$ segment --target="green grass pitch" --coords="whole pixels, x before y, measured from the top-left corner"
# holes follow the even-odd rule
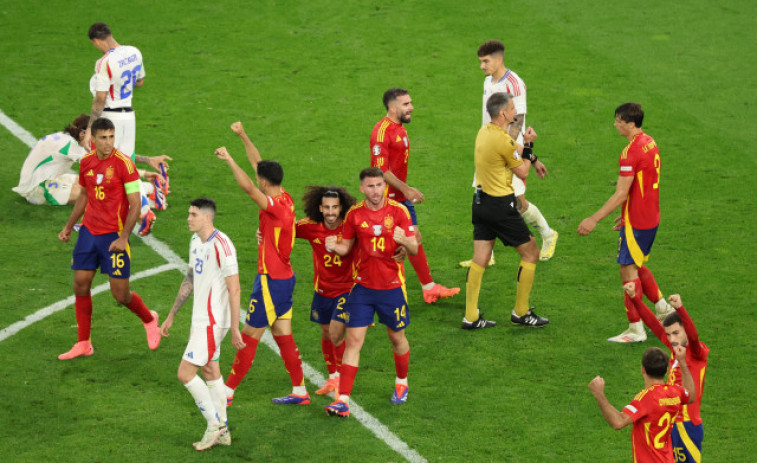
[[[551,171],[547,180],[530,179],[528,195],[561,235],[553,261],[538,265],[531,301],[552,323],[543,330],[518,329],[505,323],[515,298],[516,252],[497,246],[497,265],[485,272],[480,305],[500,326],[480,333],[460,331],[465,295],[430,306],[423,304],[418,280],[408,264],[411,357],[409,402],[399,407],[389,405],[394,372],[390,347],[381,327],[369,332],[353,394],[354,400],[429,462],[627,461],[631,455],[629,430],[613,431],[605,423],[586,385],[597,373],[606,378],[608,399],[621,408],[644,386],[639,371],[641,352],[658,340],[624,347],[605,342],[625,326],[611,220],[605,220],[589,238],[575,235],[578,224],[614,192],[618,155],[626,143],[612,127],[614,107],[629,100],[641,102],[647,114],[643,128],[656,139],[662,154],[662,222],[649,264],[665,294],[679,292],[711,351],[703,404],[705,462],[751,461],[757,449],[751,435],[757,375],[755,363],[755,197],[753,133],[757,95],[754,26],[757,4],[744,0],[715,4],[703,1],[626,3],[550,0],[544,2],[422,1],[392,4],[373,1],[137,2],[14,2],[0,1],[0,110],[37,137],[57,131],[77,114],[90,111],[89,79],[99,52],[87,42],[86,31],[93,21],[107,21],[119,42],[141,48],[148,77],[135,96],[138,153],[172,155],[170,209],[159,213],[153,235],[186,259],[189,239],[185,221],[188,201],[203,194],[215,198],[221,208],[215,224],[232,238],[239,253],[243,293],[250,291],[255,272],[257,209],[236,185],[228,168],[211,154],[224,144],[243,166],[243,147],[228,125],[240,119],[265,158],[279,160],[297,207],[306,184],[337,183],[358,194],[357,172],[367,164],[369,131],[384,113],[380,95],[390,86],[408,87],[416,108],[408,131],[412,146],[409,179],[428,199],[417,210],[433,275],[443,285],[464,287],[465,271],[456,264],[472,255],[470,208],[473,141],[480,124],[482,74],[474,51],[482,41],[496,37],[507,44],[506,62],[528,85],[528,122],[540,134],[536,152]],[[185,307],[158,351],[147,351],[141,324],[105,292],[94,297],[93,357],[63,363],[56,359],[77,337],[73,308],[67,308],[0,342],[0,459],[4,461],[337,461],[392,462],[404,459],[355,420],[328,419],[322,409],[330,400],[314,396],[310,407],[272,406],[269,398],[286,394],[290,383],[279,357],[263,346],[229,413],[235,443],[199,455],[188,445],[202,435],[203,420],[175,374],[189,329],[190,307]],[[0,330],[72,294],[71,245],[56,239],[71,209],[31,206],[11,191],[29,148],[0,127],[0,148],[6,161],[0,173]],[[318,328],[308,320],[312,272],[309,245],[298,241],[292,258],[296,273],[294,333],[304,360],[324,373]],[[171,270],[132,284],[150,307],[166,315],[183,275]],[[133,238],[133,273],[166,263],[141,241]],[[222,370],[226,376],[234,354],[229,342],[223,345]]]

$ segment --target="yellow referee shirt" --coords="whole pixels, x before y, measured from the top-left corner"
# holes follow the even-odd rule
[[[512,169],[522,164],[523,162],[517,150],[516,142],[507,133],[504,129],[492,123],[483,126],[478,133],[475,145],[475,165],[477,182],[481,187],[483,192],[491,196],[506,196],[514,193],[512,186]]]

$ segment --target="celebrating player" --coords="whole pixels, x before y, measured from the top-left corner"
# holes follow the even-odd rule
[[[290,256],[295,237],[294,232],[295,216],[292,198],[281,185],[283,178],[283,170],[280,164],[274,161],[262,161],[259,152],[245,132],[240,121],[231,125],[232,131],[242,139],[248,159],[256,173],[257,186],[235,161],[224,146],[215,150],[215,155],[229,165],[238,184],[251,198],[259,208],[259,227],[261,242],[258,246],[258,271],[251,295],[242,336],[245,347],[237,352],[231,371],[226,382],[227,403],[231,405],[235,390],[252,366],[259,340],[269,326],[291,379],[293,388],[291,395],[272,399],[275,404],[292,404],[305,405],[311,402],[305,386],[300,355],[292,334],[291,320],[295,277],[290,262]]]
[[[485,74],[482,108],[482,125],[488,124],[492,119],[487,110],[487,102],[490,96],[496,93],[507,93],[511,95],[517,112],[514,122],[507,129],[510,136],[522,145],[524,141],[525,118],[527,110],[526,93],[526,87],[522,79],[514,72],[505,66],[504,61],[505,48],[502,42],[495,40],[490,40],[480,46],[477,53],[480,61],[480,68]],[[551,228],[537,206],[525,199],[526,183],[517,176],[513,176],[512,183],[518,211],[529,225],[541,233],[542,245],[539,255],[539,260],[544,261],[551,259],[554,254],[559,233]],[[472,261],[464,261],[459,264],[464,267],[469,267]],[[474,174],[474,188],[478,185]],[[489,265],[493,265],[493,255]]]
[[[296,222],[296,238],[307,239],[312,247],[314,274],[314,292],[311,308],[311,321],[321,325],[321,344],[323,356],[329,373],[329,379],[323,387],[317,390],[315,394],[324,395],[336,390],[339,383],[339,373],[345,348],[344,336],[345,330],[345,322],[344,305],[353,283],[353,253],[341,256],[325,248],[325,237],[336,234],[338,240],[343,235],[344,221],[347,210],[355,204],[355,199],[343,187],[310,186],[303,197],[304,209],[307,217]]]
[[[642,293],[655,304],[658,317],[663,318],[674,310],[665,300],[652,273],[644,264],[648,259],[660,221],[659,194],[661,160],[658,148],[654,140],[641,129],[644,116],[641,106],[636,103],[625,103],[615,110],[615,127],[620,135],[628,139],[629,143],[620,155],[620,170],[615,192],[600,209],[580,223],[577,234],[586,236],[591,233],[598,223],[622,205],[621,215],[616,221],[617,225],[612,229],[620,231],[617,260],[623,284],[634,283],[637,303],[641,303]],[[622,333],[607,340],[615,343],[644,342],[647,336],[634,303],[626,292],[624,299],[629,328]]]
[[[671,350],[670,365],[670,372],[667,383],[681,385],[682,379],[681,369],[674,354],[674,350],[678,345],[687,348],[686,364],[694,380],[696,391],[696,399],[689,405],[684,405],[683,412],[678,417],[671,433],[674,454],[678,462],[700,462],[703,437],[703,426],[700,414],[700,409],[709,352],[709,347],[699,340],[697,330],[686,310],[683,306],[680,295],[671,295],[669,299],[675,311],[667,315],[661,324],[648,307],[639,299],[635,298],[635,285],[628,283],[623,287],[634,303],[643,321],[661,341],[665,345]]]
[[[111,31],[107,24],[100,22],[91,25],[88,34],[91,43],[104,54],[95,64],[95,72],[90,81],[90,89],[94,97],[91,109],[90,124],[106,112],[109,119],[115,124],[115,147],[131,158],[133,162],[146,162],[157,171],[161,172],[161,163],[145,156],[135,155],[135,143],[136,131],[135,114],[132,107],[132,99],[135,88],[143,86],[145,75],[141,52],[135,47],[126,45],[122,46],[113,38]],[[138,234],[143,236],[150,233],[152,225],[155,220],[155,214],[150,209],[147,189],[141,185],[140,226]],[[167,184],[155,185],[167,193]],[[89,143],[88,135],[84,142]]]
[[[394,392],[390,402],[397,405],[406,402],[408,395],[408,374],[410,347],[404,331],[410,322],[405,286],[404,265],[393,258],[398,246],[404,246],[410,255],[417,254],[419,246],[414,236],[414,228],[408,210],[397,202],[384,196],[385,184],[381,170],[377,167],[365,168],[360,174],[361,191],[365,196],[364,200],[350,209],[346,217],[341,241],[335,233],[326,238],[326,249],[330,249],[341,256],[347,256],[357,245],[355,284],[349,294],[345,308],[347,337],[336,401],[325,408],[328,414],[343,417],[349,416],[349,400],[359,364],[360,352],[369,326],[373,323],[375,314],[385,327],[393,349],[396,374]]]
[[[515,121],[516,109],[511,95],[503,93],[494,93],[487,102],[487,108],[493,120],[479,130],[475,145],[475,159],[477,186],[472,206],[472,222],[474,226],[474,255],[466,278],[466,312],[462,322],[462,329],[472,330],[496,326],[495,322],[483,318],[479,311],[478,302],[482,279],[497,238],[505,245],[514,247],[521,257],[516,279],[517,283],[516,302],[510,318],[513,324],[532,327],[541,327],[549,323],[548,319],[537,315],[529,307],[529,299],[539,255],[539,248],[515,205],[515,198],[512,184],[513,174],[523,179],[527,177],[531,165],[535,164],[536,173],[543,178],[547,170],[532,152],[529,146],[523,148],[521,154],[513,138],[507,132],[507,127]],[[538,136],[530,126],[524,136],[527,146]]]
[[[670,430],[677,416],[682,410],[684,405],[693,402],[696,396],[693,379],[686,363],[686,348],[677,345],[674,352],[678,362],[681,366],[682,386],[666,384],[664,378],[667,371],[668,363],[665,353],[657,347],[651,347],[646,350],[642,358],[641,373],[645,382],[645,389],[638,393],[630,404],[623,408],[622,412],[613,407],[604,394],[604,379],[598,375],[589,384],[589,389],[595,397],[605,420],[613,429],[618,430],[632,424],[632,450],[634,462],[674,462],[670,436]]]
[[[388,198],[401,203],[407,208],[411,216],[419,249],[417,255],[410,255],[409,259],[422,285],[424,302],[433,303],[442,298],[451,297],[460,292],[460,288],[447,288],[433,281],[423,245],[420,232],[417,226],[417,219],[414,205],[426,200],[420,191],[406,183],[409,158],[409,141],[404,125],[410,122],[413,109],[412,102],[407,90],[392,87],[383,94],[383,103],[388,113],[374,127],[370,138],[371,158],[371,166],[380,168],[383,172],[387,188],[386,194]]]
[[[114,127],[112,121],[102,117],[92,124],[92,134],[96,149],[84,156],[80,162],[80,175],[78,180],[81,190],[68,221],[58,236],[61,241],[68,242],[74,225],[84,215],[73,255],[75,305],[78,330],[78,341],[69,352],[60,355],[58,359],[65,360],[94,354],[90,337],[92,308],[91,285],[98,267],[109,276],[111,293],[118,302],[126,306],[141,319],[145,327],[149,348],[154,350],[158,347],[161,339],[158,323],[158,314],[148,309],[138,294],[130,290],[129,282],[130,270],[130,251],[128,239],[139,215],[138,176],[133,162],[114,147]]]
[[[191,394],[207,423],[207,427],[202,439],[192,445],[200,452],[217,444],[230,445],[231,441],[226,412],[226,397],[219,363],[221,343],[230,328],[233,346],[238,349],[245,347],[239,330],[240,288],[236,250],[229,237],[215,228],[213,222],[216,211],[215,201],[207,198],[199,198],[191,201],[187,220],[189,229],[193,234],[190,243],[190,263],[170,312],[160,327],[161,335],[168,337],[175,315],[194,291],[192,321],[189,340],[178,369],[178,378]],[[197,368],[201,369],[205,382],[197,376]]]

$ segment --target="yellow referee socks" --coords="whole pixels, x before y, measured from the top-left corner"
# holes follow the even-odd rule
[[[480,289],[485,268],[472,261],[468,270],[466,280],[466,306],[465,319],[469,322],[473,322],[477,321],[479,317],[478,302]]]
[[[529,311],[529,299],[534,280],[536,264],[521,261],[519,267],[517,277],[517,285],[516,302],[514,310],[517,316],[523,316]]]

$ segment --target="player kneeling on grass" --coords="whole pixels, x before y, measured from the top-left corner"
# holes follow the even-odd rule
[[[137,221],[140,211],[139,183],[135,166],[130,159],[114,147],[115,132],[113,123],[109,119],[100,118],[93,123],[91,129],[96,149],[83,157],[80,162],[79,184],[82,188],[68,221],[58,236],[61,241],[68,242],[74,225],[83,216],[78,238],[73,253],[74,286],[78,341],[69,352],[60,355],[58,359],[65,360],[94,354],[90,337],[92,309],[91,285],[98,267],[110,277],[110,289],[114,298],[138,316],[145,325],[149,349],[158,348],[161,338],[158,325],[158,314],[148,309],[138,294],[129,290],[130,260],[129,236]]]
[[[199,198],[191,201],[187,220],[189,229],[193,234],[190,245],[190,261],[186,276],[182,282],[170,313],[160,328],[162,336],[168,337],[175,315],[187,300],[190,293],[194,292],[194,299],[190,337],[178,370],[178,378],[189,391],[207,422],[207,427],[202,439],[192,445],[199,451],[205,450],[216,444],[231,445],[231,438],[228,428],[226,408],[226,397],[219,363],[221,342],[230,328],[233,347],[240,349],[245,346],[239,329],[240,317],[240,288],[236,250],[230,239],[214,227],[213,221],[217,207],[212,199]],[[197,367],[201,369],[205,382],[196,375]]]

